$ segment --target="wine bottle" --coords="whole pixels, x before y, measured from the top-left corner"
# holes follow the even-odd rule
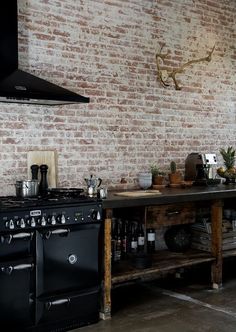
[[[114,237],[115,241],[114,256],[114,262],[119,262],[121,259],[121,222],[119,218],[116,222],[115,227],[115,232]]]
[[[138,248],[137,246],[138,252],[144,252],[144,248],[145,240],[144,232],[142,223],[140,222],[138,225],[137,239],[138,243],[137,242]]]
[[[147,252],[149,253],[153,253],[155,250],[155,229],[153,228],[147,228],[147,232],[146,230],[147,236]]]
[[[137,253],[138,242],[136,228],[136,223],[133,222],[131,228],[131,253],[133,254]]]
[[[115,237],[115,229],[116,219],[114,218],[112,218],[111,231],[111,260],[112,264],[114,263],[115,251],[115,245],[116,247],[115,242],[116,242]]]
[[[126,259],[128,252],[128,222],[125,220],[123,220],[122,227],[122,243],[121,250],[122,248],[121,256],[122,254],[122,259]]]

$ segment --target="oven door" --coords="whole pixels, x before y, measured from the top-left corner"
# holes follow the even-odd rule
[[[35,275],[33,253],[34,233],[32,232],[13,232],[9,233],[2,233],[0,236],[0,319],[1,325],[6,326],[6,330],[14,330],[14,326],[18,331],[20,326],[21,328],[30,326],[34,324],[34,286],[33,284]]]
[[[64,293],[67,291],[78,291],[95,287],[100,285],[98,262],[98,249],[100,225],[99,223],[92,224],[76,225],[51,229],[37,232],[36,239],[37,258],[36,267],[36,297],[41,296],[46,296],[54,294]]]
[[[33,282],[34,264],[32,258],[21,259],[0,262],[0,320],[2,326],[5,326],[6,331],[10,331],[15,330],[19,331],[19,326],[22,331],[24,327],[28,327],[34,324],[34,320],[35,314],[34,315],[35,305],[34,307],[32,280]]]
[[[53,331],[66,330],[71,330],[75,328],[97,322],[99,319],[99,293],[97,287],[88,291],[75,293],[76,292],[68,292],[65,294],[56,295],[47,297],[40,297],[36,299],[36,320],[39,330]]]
[[[29,256],[31,255],[32,249],[33,241],[32,241],[34,234],[33,232],[29,232],[25,231],[27,232],[20,232],[2,233],[0,236],[0,260],[13,259]]]

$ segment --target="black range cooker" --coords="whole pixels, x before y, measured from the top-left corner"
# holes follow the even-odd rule
[[[81,190],[59,190],[55,192],[49,192],[43,197],[23,199],[15,197],[0,197],[0,311],[0,321],[2,326],[6,326],[6,331],[65,331],[98,321],[99,309],[100,277],[99,267],[100,263],[99,247],[102,212],[101,202],[95,198],[85,196]]]

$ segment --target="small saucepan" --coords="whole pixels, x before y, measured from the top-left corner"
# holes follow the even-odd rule
[[[16,186],[16,196],[19,197],[27,198],[28,197],[34,197],[38,195],[39,191],[39,181],[37,180],[23,180],[21,181],[16,181],[15,188]]]

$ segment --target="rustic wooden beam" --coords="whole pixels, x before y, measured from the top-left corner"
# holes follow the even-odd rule
[[[104,231],[104,258],[103,262],[104,266],[104,272],[102,288],[103,288],[102,299],[102,309],[100,315],[101,318],[105,320],[105,319],[109,319],[111,316],[111,238],[112,216],[112,209],[107,209],[105,210]]]
[[[213,262],[212,267],[212,286],[214,289],[218,289],[223,286],[222,285],[222,230],[222,213],[223,201],[221,200],[216,200],[212,202],[211,209],[211,218],[212,240],[212,255],[217,259]]]

